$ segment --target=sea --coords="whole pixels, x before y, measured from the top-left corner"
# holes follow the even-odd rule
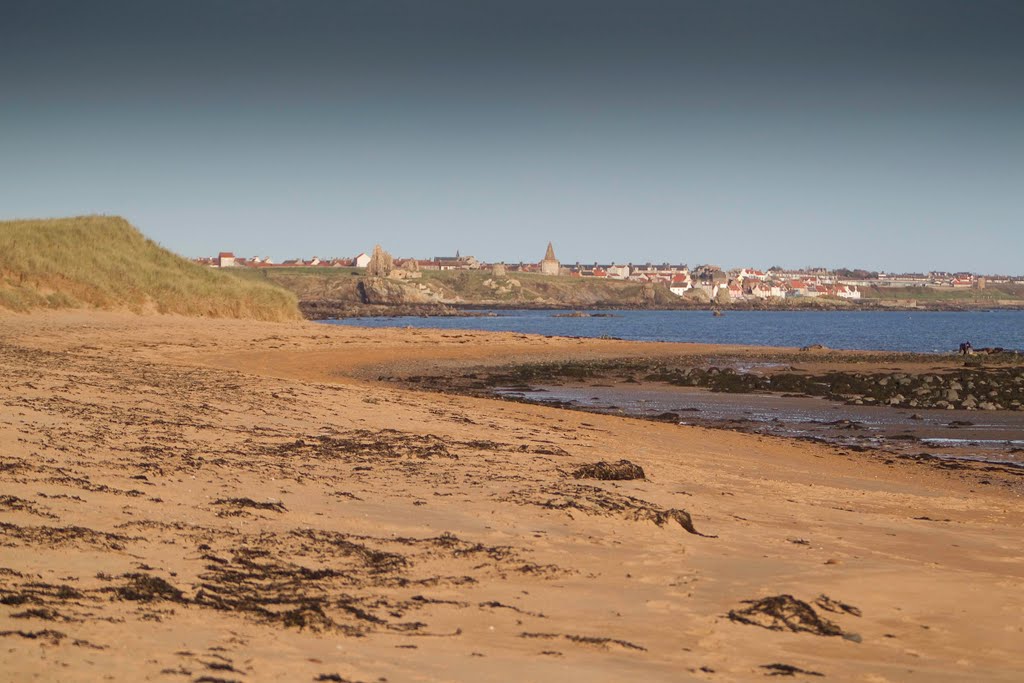
[[[829,348],[938,353],[955,352],[961,342],[970,342],[974,348],[993,347],[1024,351],[1024,310],[989,310],[962,312],[936,311],[728,311],[717,317],[707,310],[666,311],[588,311],[589,317],[566,317],[572,310],[486,310],[470,317],[361,317],[322,321],[328,324],[374,327],[404,327],[515,332],[553,336],[607,338],[642,341],[686,342],[794,347],[819,344]]]

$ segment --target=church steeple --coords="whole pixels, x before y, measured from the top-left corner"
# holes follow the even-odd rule
[[[540,270],[542,274],[556,276],[560,274],[560,264],[555,255],[552,242],[549,242],[544,259],[540,263]]]

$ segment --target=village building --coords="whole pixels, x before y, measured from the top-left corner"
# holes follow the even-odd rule
[[[472,256],[461,256],[460,252],[457,250],[455,257],[436,256],[433,260],[436,265],[436,269],[443,271],[456,270],[479,269],[481,265],[479,261]]]
[[[659,265],[648,263],[644,265],[630,265],[631,270],[630,279],[633,279],[650,282],[658,282],[671,283],[675,276],[682,274],[687,275],[689,274],[688,266],[684,264],[678,264],[674,265],[665,263]]]
[[[738,272],[737,277],[740,281],[751,280],[765,281],[768,277],[767,273],[755,269],[743,268]]]
[[[791,297],[802,296],[806,296],[812,286],[802,280],[790,280],[785,283],[786,295]]]
[[[716,284],[710,281],[702,281],[704,280],[694,282],[693,289],[696,290],[703,291],[711,300],[715,300],[720,288],[725,285]]]
[[[613,279],[628,279],[630,275],[630,267],[625,265],[611,265],[606,268],[606,277]]]
[[[773,282],[766,282],[762,281],[757,283],[752,286],[750,292],[751,296],[761,299],[778,298],[784,298],[786,295],[786,289],[782,286]]]
[[[856,286],[851,285],[839,284],[829,293],[837,297],[845,299],[858,300],[861,298],[861,293]]]
[[[231,252],[219,252],[217,259],[217,266],[222,268],[225,267],[234,267],[236,264],[236,256]]]
[[[714,278],[722,278],[714,281],[718,282],[725,282],[727,277],[726,275],[719,266],[710,264],[702,264],[693,269],[693,275],[697,278],[703,280]]]
[[[368,265],[371,259],[370,255],[364,252],[362,252],[353,259],[355,267],[360,268],[366,268]]]
[[[682,296],[694,286],[688,273],[684,274],[680,273],[672,277],[669,288],[671,293],[678,296]]]
[[[557,259],[554,252],[553,245],[550,241],[549,243],[544,258],[539,264],[541,274],[556,276],[560,274],[560,263]]]

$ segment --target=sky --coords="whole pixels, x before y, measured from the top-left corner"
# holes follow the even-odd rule
[[[1024,4],[1018,0],[542,0],[242,0],[111,1],[0,0],[0,219],[101,213],[125,216],[152,239],[188,257],[225,251],[276,258],[351,256],[379,243],[399,257],[471,254],[485,261],[539,261],[551,240],[561,261],[853,267],[892,271],[962,270],[1024,274]]]

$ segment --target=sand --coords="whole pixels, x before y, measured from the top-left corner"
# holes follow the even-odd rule
[[[397,388],[374,380],[377,374],[523,360],[712,352],[708,347],[418,330],[384,330],[90,313],[0,317],[0,670],[5,680],[314,681],[614,681],[757,680],[795,668],[843,681],[1017,681],[1024,671],[1024,513],[1019,487],[987,485],[980,477],[782,439]],[[603,481],[570,476],[580,465],[623,458],[643,467],[645,480]],[[804,610],[788,624],[749,611],[753,601],[786,595],[771,605]]]

